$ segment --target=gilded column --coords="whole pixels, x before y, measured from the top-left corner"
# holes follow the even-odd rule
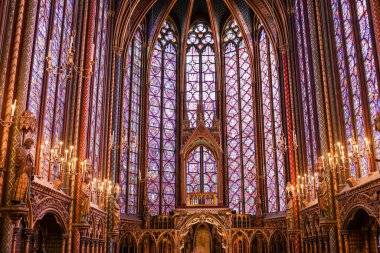
[[[81,99],[79,121],[80,122],[78,140],[78,164],[86,160],[87,144],[87,138],[89,115],[89,107],[91,79],[90,74],[92,68],[93,52],[94,52],[93,43],[95,28],[95,22],[96,8],[97,0],[90,0],[88,13],[86,34],[85,51],[85,63],[84,61],[85,70],[83,83],[81,91]],[[74,218],[77,224],[80,223],[80,205],[79,201],[81,196],[81,185],[83,178],[82,174],[81,169],[77,169],[77,179],[75,191],[75,201]],[[80,244],[81,234],[78,228],[74,228],[73,235],[73,245],[72,252],[84,252],[80,251]]]
[[[15,98],[18,101],[15,114],[17,118],[26,107],[27,90],[29,79],[31,56],[34,34],[34,24],[36,16],[36,9],[37,1],[28,1],[23,0],[19,1],[9,1],[6,29],[4,33],[0,66],[0,102],[6,106],[2,111],[1,117],[9,118],[11,108],[10,106]],[[20,133],[19,128],[12,124],[11,128],[0,128],[1,143],[0,156],[0,203],[3,203],[4,207],[10,207],[10,196],[13,190],[15,178],[15,170],[14,165],[15,151],[20,142]],[[0,252],[9,253],[11,250],[13,229],[12,220],[7,214],[3,214],[2,223],[0,229]],[[6,88],[2,86],[6,84]],[[4,195],[2,191],[5,191]]]
[[[333,135],[337,128],[336,121],[334,125],[332,118],[336,115],[335,108],[330,108],[329,84],[333,87],[333,82],[331,78],[331,71],[328,70],[331,63],[331,59],[329,59],[329,41],[324,30],[328,30],[327,28],[329,24],[326,21],[328,18],[326,14],[326,9],[322,2],[318,1],[312,2],[311,5],[315,5],[315,14],[316,20],[312,17],[316,22],[315,26],[316,26],[317,37],[315,39],[319,46],[319,55],[316,51],[316,53],[320,58],[320,64],[321,68],[320,71],[322,84],[320,98],[318,102],[318,116],[325,121],[320,123],[321,139],[322,150],[325,152],[334,152],[334,139]],[[339,231],[341,226],[339,216],[339,207],[337,199],[334,197],[338,192],[338,185],[340,181],[335,172],[333,172],[328,174],[328,178],[330,181],[329,188],[328,206],[329,204],[328,218],[337,222],[334,226],[334,233],[331,233],[329,240],[332,245],[336,245],[335,248],[329,248],[333,252],[342,252],[343,247],[341,237],[338,236]],[[338,239],[336,243],[336,238]]]
[[[281,47],[281,51],[284,80],[285,100],[286,125],[287,133],[288,144],[291,148],[294,142],[293,137],[293,132],[291,103],[290,86],[289,75],[288,62],[288,58],[287,56],[289,52],[289,48],[286,44],[285,46]],[[290,169],[290,175],[291,182],[294,186],[296,182],[296,171],[294,155],[293,151],[290,148],[288,154]],[[299,209],[297,202],[298,201],[294,201],[293,207],[294,221],[294,229],[298,229],[299,223],[298,215]],[[299,242],[299,238],[298,234],[295,234],[295,251],[299,253],[300,247]]]

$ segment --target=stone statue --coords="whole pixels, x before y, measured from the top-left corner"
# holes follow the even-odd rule
[[[81,189],[80,200],[80,222],[87,222],[89,211],[90,205],[90,201],[89,197],[88,188],[90,181],[90,180],[87,176],[82,183]]]
[[[31,182],[33,178],[34,168],[33,160],[32,155],[28,152],[34,144],[34,140],[32,138],[28,138],[24,141],[23,145],[17,148],[16,153],[15,165],[16,169],[16,177],[15,186],[12,198],[12,202],[16,204],[24,204],[27,200]]]
[[[113,207],[112,211],[113,219],[113,225],[112,227],[114,231],[118,231],[119,230],[120,216],[120,210],[119,199],[116,195],[113,200]]]
[[[318,178],[318,184],[317,189],[318,197],[318,201],[321,214],[321,217],[326,217],[327,212],[328,210],[327,195],[327,191],[328,189],[326,181],[324,179],[323,175],[319,175]]]

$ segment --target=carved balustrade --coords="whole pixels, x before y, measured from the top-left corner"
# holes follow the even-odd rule
[[[187,196],[187,206],[216,206],[217,204],[217,194],[215,193],[188,193]]]

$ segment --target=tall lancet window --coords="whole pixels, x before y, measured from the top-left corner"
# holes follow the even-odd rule
[[[151,215],[166,214],[175,207],[175,170],[176,158],[175,154],[176,144],[175,140],[176,112],[176,70],[178,43],[176,28],[169,18],[165,21],[156,41],[151,61],[149,99],[148,122],[148,197],[148,207]]]
[[[95,39],[95,65],[94,63],[95,71],[91,90],[90,111],[90,115],[89,127],[90,131],[89,146],[89,157],[92,168],[92,175],[95,179],[99,177],[100,169],[100,142],[101,138],[104,109],[104,92],[105,88],[107,64],[106,65],[107,43],[107,23],[108,1],[99,1],[98,10],[98,14],[97,31]]]
[[[128,49],[126,59],[124,71],[124,81],[122,89],[122,95],[123,99],[122,104],[122,137],[127,144],[128,147],[123,149],[121,153],[121,166],[120,173],[121,195],[121,211],[130,214],[137,214],[137,204],[139,168],[139,153],[140,120],[141,88],[142,48],[143,40],[141,28],[138,28]]]
[[[224,50],[224,58],[226,96],[227,143],[228,153],[227,160],[228,164],[229,196],[230,207],[242,213],[247,213],[251,214],[255,213],[254,199],[257,195],[256,188],[256,162],[254,113],[253,86],[251,76],[250,58],[241,33],[235,20],[231,19],[226,25],[224,32],[223,42]]]
[[[260,77],[261,83],[261,91],[263,115],[263,130],[264,152],[264,161],[267,198],[267,211],[272,212],[285,211],[285,174],[284,157],[278,144],[282,137],[283,132],[281,106],[281,96],[278,69],[276,54],[272,45],[264,29],[262,29],[259,38]]]
[[[351,152],[353,144],[352,140],[356,140],[360,150],[367,150],[366,138],[372,140],[374,154],[371,155],[376,159],[380,159],[380,133],[374,129],[374,121],[376,114],[380,109],[379,98],[379,66],[375,59],[376,54],[374,45],[373,30],[370,23],[369,16],[369,2],[366,0],[331,0],[332,14],[334,29],[334,34],[336,50],[337,70],[339,74],[337,78],[340,86],[340,105],[343,116],[345,137],[349,152]],[[360,163],[356,164],[353,161],[350,170],[351,175],[357,178],[368,174],[370,165],[368,159],[361,159]],[[369,119],[366,119],[364,115],[369,115]]]
[[[67,97],[66,97],[68,89],[67,84],[67,72],[65,71],[59,75],[53,72],[49,73],[46,70],[47,65],[45,60],[48,55],[51,57],[51,66],[60,66],[67,62],[72,30],[72,20],[73,16],[74,0],[63,0],[57,1],[47,0],[45,1],[38,1],[38,7],[37,20],[33,50],[31,75],[28,93],[27,104],[27,109],[33,113],[42,124],[38,125],[37,134],[38,138],[36,147],[44,144],[45,150],[50,150],[54,144],[58,144],[64,137],[64,119]],[[31,151],[39,158],[39,174],[44,180],[54,181],[60,177],[60,173],[57,166],[53,166],[45,159],[41,159],[39,154],[35,150]]]
[[[197,21],[191,28],[188,34],[186,57],[186,107],[187,117],[190,122],[190,127],[195,127],[197,118],[197,109],[198,105],[202,105],[205,119],[205,125],[208,127],[212,127],[212,123],[216,112],[216,85],[215,64],[214,41],[211,29],[209,27],[204,21]]]
[[[307,14],[306,6],[304,4],[303,0],[298,0],[296,3],[296,27],[297,45],[299,76],[302,98],[302,114],[301,121],[303,124],[303,144],[305,148],[306,157],[305,162],[307,169],[307,173],[312,177],[317,164],[317,130],[316,126],[318,125],[317,121],[315,108],[316,108],[315,94],[313,80],[311,73],[312,69],[312,64],[310,56],[310,46],[308,41]]]

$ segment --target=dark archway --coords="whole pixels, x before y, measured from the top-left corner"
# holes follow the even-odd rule
[[[261,233],[257,233],[252,239],[251,244],[251,251],[249,252],[256,253],[266,253],[268,252],[268,248],[267,246],[268,244],[266,238]]]
[[[276,231],[273,235],[270,241],[270,253],[285,253],[287,252],[286,247],[286,238],[278,231]]]
[[[123,253],[137,253],[138,249],[136,242],[132,235],[128,234],[122,243],[120,248],[120,252]]]
[[[30,252],[34,252],[41,253],[45,252],[54,253],[60,253],[64,251],[66,237],[64,235],[64,230],[61,224],[57,221],[57,217],[52,213],[47,213],[42,219],[37,221],[34,226],[33,231],[33,237],[31,241],[30,248]]]
[[[342,232],[345,246],[347,252],[379,252],[379,247],[378,243],[379,237],[379,225],[376,219],[368,214],[368,212],[361,208],[353,212],[349,217],[346,222],[346,230]]]

